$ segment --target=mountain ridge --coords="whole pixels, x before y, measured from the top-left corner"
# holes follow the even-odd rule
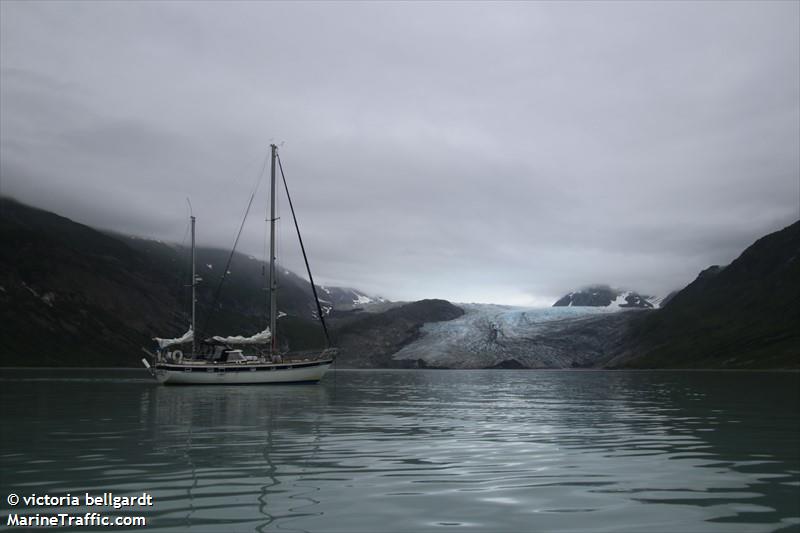
[[[4,325],[0,330],[0,366],[137,366],[140,357],[139,347],[152,345],[152,336],[169,337],[183,334],[188,324],[190,267],[187,255],[176,245],[101,231],[53,213],[0,197],[0,237],[5,246],[0,247],[0,319]],[[266,301],[261,262],[242,254],[235,254],[223,290],[218,292],[220,276],[231,252],[212,248],[198,248],[198,273],[205,278],[197,293],[198,327],[203,335],[251,333],[262,330],[267,320]],[[325,345],[309,282],[282,268],[279,312],[288,314],[279,321],[278,334],[295,349],[308,349]],[[354,289],[334,288],[344,294],[349,292],[363,299],[367,295]]]
[[[758,239],[727,266],[714,265],[700,272],[695,280],[674,295],[662,309],[632,321],[625,341],[626,349],[609,362],[611,367],[658,368],[800,368],[800,240],[800,220],[789,226]]]
[[[410,303],[392,302],[349,288],[318,285],[343,366],[406,368],[433,366],[465,368],[799,368],[800,356],[800,228],[800,221],[753,242],[732,264],[705,268],[692,283],[662,299],[660,309],[635,307],[638,294],[608,288],[605,305],[576,312],[595,316],[580,317],[565,308],[562,322],[505,306],[477,316],[472,306],[459,307],[443,300],[425,300]],[[189,264],[183,249],[175,245],[103,232],[49,212],[0,197],[0,322],[0,366],[139,366],[139,347],[151,345],[153,336],[180,336],[187,326]],[[218,284],[230,251],[200,247],[197,260],[204,280],[198,293],[199,330],[208,334],[248,334],[262,330],[267,319],[262,261],[236,253],[221,295],[217,297]],[[281,267],[281,313],[286,313],[277,324],[282,349],[313,349],[325,345],[308,281]]]
[[[587,286],[567,294],[554,303],[552,307],[608,307],[631,308],[658,308],[662,298],[653,296],[644,296],[635,291],[611,287],[607,285],[597,284]]]

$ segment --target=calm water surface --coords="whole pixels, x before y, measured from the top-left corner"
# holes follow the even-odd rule
[[[800,374],[746,372],[425,371],[338,371],[317,385],[165,387],[152,383],[144,371],[4,371],[0,375],[2,422],[0,530],[6,529],[7,494],[152,493],[156,504],[145,513],[149,526],[139,531],[506,531],[711,532],[800,531]]]

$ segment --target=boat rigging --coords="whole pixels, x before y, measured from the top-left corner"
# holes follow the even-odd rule
[[[270,234],[268,324],[264,330],[251,336],[214,336],[203,341],[199,350],[196,338],[196,290],[197,284],[196,265],[195,216],[191,214],[191,251],[192,273],[191,321],[188,330],[180,337],[169,339],[155,338],[158,347],[154,352],[144,349],[151,357],[153,365],[146,359],[141,360],[159,382],[167,384],[207,384],[315,382],[320,380],[335,360],[336,350],[332,345],[311,271],[277,146],[271,144],[270,190],[270,214],[268,219]],[[323,350],[281,353],[277,342],[278,292],[276,269],[277,256],[276,251],[276,171],[279,167],[314,298],[318,316],[324,332],[326,345]],[[185,355],[178,347],[191,343],[191,351]],[[227,266],[220,282],[219,290],[227,270]]]

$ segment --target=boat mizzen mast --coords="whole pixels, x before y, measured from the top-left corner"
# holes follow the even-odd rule
[[[270,348],[269,352],[271,357],[277,350],[277,334],[276,330],[277,320],[277,281],[275,259],[276,261],[275,253],[276,197],[276,168],[277,146],[271,143],[270,200],[270,252],[269,275],[269,293],[270,297],[269,306],[270,331],[271,335]]]

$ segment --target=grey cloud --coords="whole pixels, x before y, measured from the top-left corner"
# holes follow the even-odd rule
[[[286,142],[281,151],[317,275],[325,282],[352,285],[400,300],[436,296],[459,300],[545,303],[571,288],[602,282],[659,294],[684,285],[709,263],[726,263],[754,239],[800,218],[800,5],[786,2],[686,3],[179,3],[30,3],[0,2],[0,164],[2,192],[97,226],[175,241],[183,236],[186,196],[192,198],[202,243],[230,246],[243,208],[262,167],[269,142]],[[261,255],[264,228],[248,227],[241,244],[246,252]],[[289,232],[282,239],[284,262],[293,269],[301,266]],[[252,218],[264,218],[263,180]]]

